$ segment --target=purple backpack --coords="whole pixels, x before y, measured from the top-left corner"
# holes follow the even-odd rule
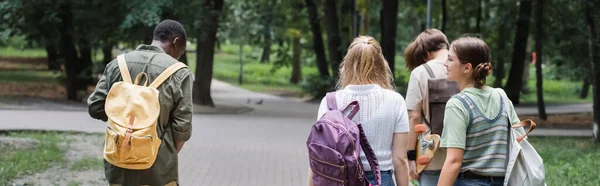
[[[363,166],[360,160],[360,146],[363,149],[370,165],[376,181],[376,185],[381,185],[381,176],[377,159],[374,152],[368,142],[361,125],[350,121],[358,113],[359,107],[357,100],[352,102],[342,110],[338,110],[335,97],[335,92],[331,92],[326,95],[328,111],[314,124],[309,135],[307,142],[310,166],[313,173],[313,182],[315,186],[333,186],[337,185],[350,186],[364,186],[371,185],[364,176]],[[343,114],[350,106],[354,106],[347,117]]]

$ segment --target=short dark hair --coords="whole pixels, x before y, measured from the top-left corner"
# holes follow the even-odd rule
[[[450,45],[444,33],[436,29],[427,29],[419,34],[417,37],[405,50],[404,56],[405,60],[405,64],[408,70],[411,71],[420,65],[427,62],[426,60],[427,56],[427,52],[436,51],[442,49],[448,49]]]
[[[178,22],[173,20],[165,19],[167,20],[164,20],[155,27],[153,35],[153,40],[157,40],[163,42],[173,38],[174,37],[179,37],[185,40],[187,40],[187,36],[185,30],[182,25]]]

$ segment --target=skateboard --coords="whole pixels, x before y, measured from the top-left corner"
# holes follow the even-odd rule
[[[418,135],[417,142],[416,154],[417,158],[417,173],[420,174],[423,170],[429,163],[431,159],[434,155],[438,148],[440,143],[440,136],[436,134],[427,134],[427,126],[424,124],[419,124],[415,126],[415,131]]]

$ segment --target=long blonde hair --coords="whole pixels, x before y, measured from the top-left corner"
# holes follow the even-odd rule
[[[353,40],[348,49],[348,51],[340,67],[340,75],[337,84],[337,89],[342,89],[351,84],[357,85],[372,84],[376,84],[386,89],[395,90],[395,86],[393,84],[393,76],[389,67],[388,63],[383,56],[381,47],[377,41],[371,36],[359,36]]]

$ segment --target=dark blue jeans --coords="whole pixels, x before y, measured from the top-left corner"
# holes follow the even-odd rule
[[[457,178],[455,182],[454,181],[454,186],[502,186],[504,181],[504,178],[502,177],[497,179],[493,178],[489,179],[472,179],[460,178],[461,177]]]
[[[381,181],[382,185],[380,186],[395,186],[395,183],[393,179],[393,171],[391,170],[387,170],[389,171],[381,171]],[[370,171],[365,171],[365,176],[369,182],[370,183],[373,185],[376,183],[375,180],[373,173]]]

